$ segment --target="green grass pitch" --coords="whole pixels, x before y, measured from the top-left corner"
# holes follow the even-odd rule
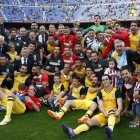
[[[61,125],[63,122],[70,126],[70,127],[74,128],[78,125],[77,118],[81,117],[85,112],[86,111],[73,111],[66,113],[62,120],[61,121],[57,121],[48,116],[47,111],[47,107],[43,107],[40,113],[33,112],[29,112],[21,115],[12,115],[12,122],[4,126],[0,126],[0,140],[67,140],[71,139],[66,136],[61,129]],[[132,116],[127,117],[123,116],[120,123],[116,125],[114,131],[113,136],[113,140],[140,140],[140,128],[129,128],[128,125],[129,121],[133,120]],[[79,140],[106,140],[104,132],[104,126],[103,128],[92,127],[89,131],[79,134],[76,139]],[[5,112],[0,112],[0,120],[2,120],[4,116]]]

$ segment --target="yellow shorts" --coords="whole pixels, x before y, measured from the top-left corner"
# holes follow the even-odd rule
[[[71,108],[74,110],[81,110],[79,109],[84,110],[88,110],[89,106],[93,104],[96,104],[91,100],[75,100],[73,101],[75,104],[75,108]]]
[[[25,107],[24,102],[23,104],[17,96],[16,99],[13,104],[12,113],[13,114],[23,114],[26,110],[26,105]]]
[[[94,118],[98,121],[101,126],[101,127],[107,124],[108,122],[108,118],[106,117],[101,113],[98,114],[93,117]],[[120,117],[116,117],[116,124],[120,122]]]

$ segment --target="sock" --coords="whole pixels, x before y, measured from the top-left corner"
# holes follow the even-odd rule
[[[61,117],[66,113],[68,109],[66,107],[62,107],[57,115],[61,116]]]
[[[81,133],[81,132],[88,131],[90,127],[88,124],[83,124],[79,126],[72,131],[77,135]]]
[[[93,113],[92,111],[88,110],[85,115],[88,115],[90,118]]]
[[[8,119],[11,118],[12,110],[14,101],[12,96],[8,96],[7,106],[6,115],[5,117]]]
[[[114,114],[110,114],[108,118],[108,127],[113,131],[114,126],[116,121],[116,118]]]

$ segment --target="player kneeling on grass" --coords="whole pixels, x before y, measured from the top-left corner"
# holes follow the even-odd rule
[[[80,123],[83,123],[88,120],[96,109],[97,107],[96,98],[97,92],[91,92],[91,89],[98,88],[99,86],[99,84],[98,77],[94,76],[92,79],[92,87],[86,88],[85,90],[85,94],[87,94],[83,96],[86,96],[82,99],[72,100],[67,100],[64,105],[57,114],[57,112],[54,112],[50,110],[48,110],[48,114],[52,117],[58,120],[60,120],[67,111],[71,108],[74,110],[88,110],[84,116],[82,118],[78,119],[79,124]]]
[[[81,125],[74,129],[68,127],[67,125],[63,124],[62,123],[62,127],[63,131],[70,137],[73,138],[77,137],[75,136],[81,133],[81,132],[88,131],[91,126],[96,126],[101,127],[107,124],[109,125],[106,127],[105,128],[105,132],[107,140],[112,140],[112,136],[114,125],[120,121],[120,116],[122,109],[122,99],[120,91],[115,88],[113,88],[111,83],[112,83],[111,77],[108,75],[106,74],[102,76],[102,80],[103,88],[99,93],[98,91],[97,98],[98,102],[101,113],[98,114],[94,116],[90,119],[84,124]]]

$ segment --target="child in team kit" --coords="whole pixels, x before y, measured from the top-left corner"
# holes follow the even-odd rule
[[[61,96],[65,95],[64,87],[62,83],[61,84],[60,74],[55,74],[54,78],[53,91],[52,89],[51,94],[47,101],[47,103],[53,110],[57,105],[58,107],[59,101],[58,96],[61,95],[63,95]]]
[[[117,67],[117,63],[115,59],[113,58],[112,58],[108,60],[108,63],[109,67],[105,70],[104,74],[107,74],[111,76],[112,77],[112,81],[113,87],[116,87],[117,89],[118,85],[118,79],[120,78],[120,74]]]

